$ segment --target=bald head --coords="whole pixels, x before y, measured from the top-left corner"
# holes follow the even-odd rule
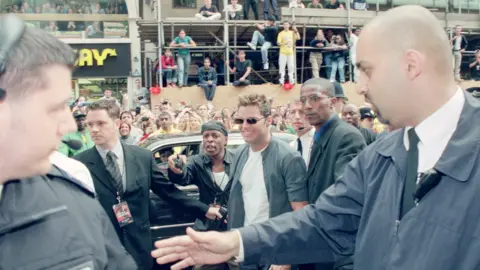
[[[323,78],[313,78],[308,80],[303,84],[301,89],[315,89],[318,91],[323,93],[329,97],[334,97],[335,95],[334,87],[332,83],[328,80]]]
[[[356,105],[349,103],[344,106],[342,113],[342,118],[348,123],[356,127],[359,127],[360,121],[360,116],[358,107]]]
[[[400,57],[409,50],[415,50],[426,57],[425,62],[427,67],[434,70],[438,74],[451,74],[452,61],[450,44],[447,36],[439,20],[430,11],[423,7],[415,5],[405,5],[387,11],[379,16],[375,17],[362,31],[361,37],[371,40],[382,40],[380,44],[382,48]]]

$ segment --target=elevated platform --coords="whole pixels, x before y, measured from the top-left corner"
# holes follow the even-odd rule
[[[293,19],[297,25],[297,27],[310,27],[313,25],[323,28],[335,28],[333,27],[345,28],[348,23],[348,10],[309,9],[300,9],[282,8],[282,19]],[[439,20],[442,26],[446,28],[452,28],[460,24],[464,30],[476,30],[480,29],[480,14],[465,14],[438,12],[433,11],[433,13]],[[362,11],[350,10],[350,24],[357,26],[362,26],[376,16],[384,12],[385,11]]]
[[[253,85],[243,88],[236,88],[232,86],[219,86],[218,85],[213,103],[216,109],[220,109],[226,107],[232,109],[236,108],[237,104],[237,97],[240,95],[250,93],[262,93],[269,97],[274,97],[274,106],[286,104],[299,97],[300,93],[300,85],[296,85],[292,90],[286,91],[278,85],[268,84],[264,84],[262,85]],[[152,106],[159,105],[163,99],[167,99],[175,106],[182,101],[191,101],[192,106],[196,107],[201,104],[207,104],[203,91],[200,87],[192,86],[194,87],[174,88],[163,88],[160,95],[151,95]],[[351,103],[361,106],[364,106],[364,97],[357,94],[356,95],[355,84],[351,83],[345,83],[343,86],[345,93]],[[459,85],[464,89],[472,87],[480,87],[480,82],[470,81],[464,81]]]

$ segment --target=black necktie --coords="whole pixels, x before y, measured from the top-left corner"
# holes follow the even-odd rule
[[[105,167],[106,165],[106,170],[109,172],[112,177],[114,181],[114,184],[120,196],[123,192],[123,186],[122,175],[118,164],[116,154],[111,151],[110,150],[107,154],[106,162]]]
[[[407,156],[407,169],[406,180],[403,191],[402,198],[401,214],[400,218],[402,218],[408,211],[414,207],[414,195],[416,188],[417,184],[418,168],[419,155],[418,148],[418,144],[420,140],[415,131],[412,127],[408,132],[409,144],[409,148]]]
[[[303,150],[302,143],[299,137],[297,140],[297,150],[300,154],[301,155],[303,156]]]

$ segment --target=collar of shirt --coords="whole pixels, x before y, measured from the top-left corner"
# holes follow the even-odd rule
[[[325,131],[328,127],[334,117],[338,117],[334,114],[320,127],[320,129],[315,132],[314,137],[314,141],[317,142],[321,137],[321,136]]]
[[[315,129],[312,127],[310,130],[301,136],[297,138],[300,138],[301,140],[305,138],[309,138],[314,137],[315,133]]]
[[[110,151],[112,151],[116,156],[118,160],[123,160],[124,157],[123,152],[123,148],[121,144],[120,140],[118,140],[115,146],[111,149],[110,150],[106,149],[103,148],[97,145],[96,144],[96,148],[103,160],[106,160],[107,153]]]
[[[458,88],[454,95],[445,104],[415,127],[415,130],[420,140],[418,147],[419,147],[419,171],[424,171],[432,168],[441,156],[448,143],[456,129],[465,101],[465,97],[462,89]],[[408,151],[409,147],[408,132],[412,127],[406,127],[404,131],[403,142],[406,150]]]

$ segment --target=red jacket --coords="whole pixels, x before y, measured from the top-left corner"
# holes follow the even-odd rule
[[[162,69],[167,69],[167,68],[175,65],[174,58],[172,57],[167,57],[164,55],[161,57]]]

